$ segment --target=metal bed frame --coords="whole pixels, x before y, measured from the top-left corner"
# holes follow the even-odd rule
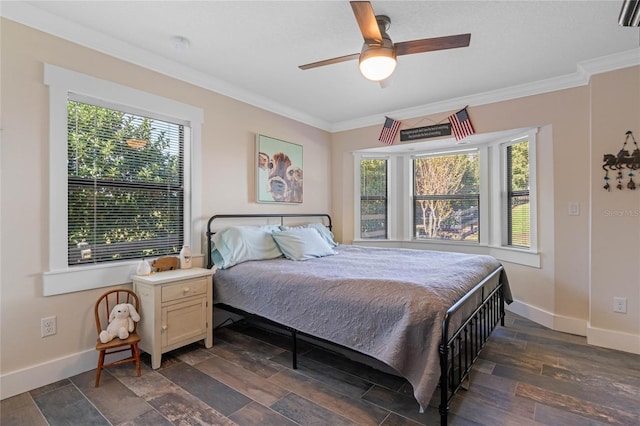
[[[474,364],[492,332],[499,324],[504,326],[505,307],[504,284],[502,278],[503,267],[501,266],[485,278],[447,310],[442,323],[442,332],[439,349],[441,375],[439,381],[441,400],[439,408],[441,426],[447,425],[451,402],[460,388],[465,389],[465,382],[468,378]],[[207,224],[207,269],[214,267],[211,257],[212,243],[211,238],[216,233],[212,231],[212,223],[217,219],[261,219],[278,218],[281,225],[284,225],[287,219],[301,218],[322,218],[329,222],[325,225],[331,230],[332,226],[331,217],[327,214],[225,214],[211,216]],[[278,327],[291,333],[292,341],[292,367],[297,370],[297,336],[302,335],[339,347],[350,350],[342,345],[316,337],[257,315],[223,304],[214,304],[222,309]],[[461,323],[454,331],[450,329],[454,316],[476,300],[480,295],[480,303]],[[500,282],[494,287],[489,286],[498,273]]]

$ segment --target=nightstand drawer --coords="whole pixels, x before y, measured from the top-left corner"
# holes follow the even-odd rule
[[[201,294],[206,294],[207,290],[207,279],[203,277],[197,279],[185,281],[175,284],[162,286],[161,302],[167,302]]]

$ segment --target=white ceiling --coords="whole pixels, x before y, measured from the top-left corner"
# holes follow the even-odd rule
[[[399,119],[460,108],[493,100],[584,84],[585,69],[591,64],[613,62],[614,69],[621,62],[640,63],[639,32],[638,27],[620,27],[617,22],[623,0],[593,1],[372,1],[375,14],[387,14],[391,19],[390,36],[395,42],[465,33],[472,33],[470,47],[400,57],[389,87],[384,88],[361,77],[355,60],[304,71],[297,65],[359,52],[363,41],[348,1],[44,1],[2,2],[1,15],[75,42],[330,131],[381,123],[385,114]],[[180,50],[173,47],[170,39],[178,34],[191,41],[188,49]]]

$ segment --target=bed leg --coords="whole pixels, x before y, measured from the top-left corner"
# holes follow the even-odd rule
[[[448,374],[449,367],[448,366],[448,346],[445,344],[441,344],[439,350],[441,371],[440,382],[441,399],[439,407],[440,421],[441,426],[446,426],[449,407],[448,406],[449,391],[448,390],[449,379]],[[443,338],[446,338],[446,329],[443,329]]]
[[[440,425],[443,426],[447,426],[448,420],[448,410],[443,411],[445,412],[441,412],[440,417]]]
[[[500,316],[500,325],[504,327],[505,325],[505,302],[504,291],[504,287],[505,286],[501,285],[499,293]]]
[[[291,329],[292,341],[292,367],[293,369],[297,369],[297,334],[295,329]]]

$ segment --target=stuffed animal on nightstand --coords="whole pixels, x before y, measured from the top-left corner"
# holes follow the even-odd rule
[[[129,337],[129,334],[134,331],[135,326],[134,321],[136,322],[140,321],[140,316],[133,305],[124,303],[114,306],[109,317],[109,323],[106,330],[101,331],[99,338],[102,343],[106,343],[117,337],[124,340]]]

